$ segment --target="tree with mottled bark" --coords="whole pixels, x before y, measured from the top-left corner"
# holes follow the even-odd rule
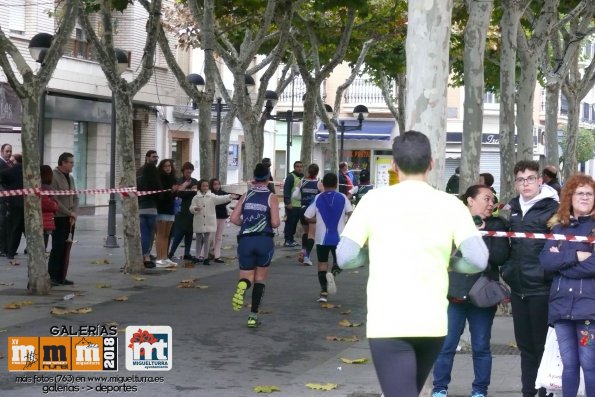
[[[329,132],[330,160],[331,167],[331,172],[338,172],[338,165],[340,160],[338,155],[337,136],[337,128],[336,124],[340,110],[344,91],[351,85],[358,74],[359,74],[369,49],[373,46],[374,40],[371,39],[364,42],[357,60],[351,69],[350,74],[344,82],[337,87],[335,97],[335,102],[333,108],[333,116],[332,121],[328,116],[323,102],[320,96],[316,97],[317,103],[318,114],[322,121],[326,125]]]
[[[568,121],[564,139],[565,143],[564,147],[562,176],[564,180],[568,178],[578,171],[577,150],[577,142],[579,130],[580,105],[581,101],[589,92],[595,84],[595,57],[592,57],[584,68],[579,61],[581,54],[577,51],[571,62],[569,71],[561,85],[561,89],[568,102],[568,113],[567,117]],[[591,3],[589,6],[589,11],[592,15],[595,4]],[[579,23],[576,20],[571,22],[571,25]],[[571,31],[575,29],[571,28]]]
[[[484,57],[487,34],[490,22],[490,18],[493,7],[493,1],[466,0],[466,5],[469,16],[464,32],[464,102],[463,129],[461,153],[461,168],[459,186],[459,193],[465,192],[468,187],[477,183],[478,179],[483,130],[484,80]]]
[[[563,10],[559,18],[566,19],[566,23],[558,24],[559,28],[550,35],[548,42],[540,57],[540,64],[542,79],[546,91],[545,108],[545,150],[546,164],[559,165],[560,157],[558,146],[558,124],[559,104],[561,84],[568,74],[572,61],[580,50],[584,38],[593,33],[592,20],[594,11],[592,5],[588,5],[578,14],[569,20],[564,17],[568,14]],[[581,3],[589,2],[589,0],[582,0]]]
[[[147,33],[145,41],[142,61],[136,76],[129,82],[119,75],[113,36],[114,28],[112,22],[114,10],[110,2],[102,2],[99,11],[102,24],[102,36],[99,37],[89,19],[89,15],[83,14],[81,18],[81,24],[95,51],[100,65],[106,77],[109,86],[112,91],[116,112],[116,136],[118,149],[119,163],[121,165],[119,187],[136,187],[136,170],[129,164],[134,164],[133,118],[133,99],[143,86],[147,84],[153,73],[154,58],[161,20],[161,0],[152,0],[150,6],[147,18]],[[138,201],[136,195],[124,195],[122,199],[123,229],[124,241],[124,271],[128,273],[140,273],[144,271],[143,257],[141,252],[139,218]]]
[[[537,82],[539,61],[550,36],[570,21],[574,21],[593,0],[583,0],[575,8],[570,10],[561,20],[557,18],[559,10],[559,0],[544,0],[544,4],[534,8],[528,7],[523,18],[527,26],[518,30],[518,54],[520,62],[520,77],[518,86],[516,123],[518,139],[517,144],[517,159],[530,159],[533,155],[533,129],[534,95]]]
[[[352,42],[358,43],[371,38],[375,40],[375,44],[370,50],[364,66],[364,71],[380,89],[387,108],[396,121],[399,129],[395,130],[395,136],[400,132],[404,132],[405,126],[406,61],[405,44],[407,28],[407,0],[381,0],[375,2],[370,12],[362,22],[356,22],[356,28],[353,35]],[[346,57],[350,60],[353,56],[350,50]]]
[[[501,0],[502,16],[500,21],[501,31],[500,74],[500,100],[499,125],[501,181],[500,186],[500,200],[506,202],[514,195],[513,168],[516,162],[515,145],[515,110],[516,88],[516,72],[517,40],[520,18],[530,0]]]
[[[43,95],[61,56],[68,39],[73,30],[77,14],[76,0],[66,0],[63,5],[59,17],[55,14],[57,30],[53,37],[52,44],[45,54],[38,70],[34,72],[18,49],[5,34],[0,26],[0,65],[9,83],[21,101],[22,107],[22,116],[21,139],[23,151],[23,188],[41,189],[40,170],[40,150],[38,138],[40,116],[40,99]],[[45,253],[43,234],[40,197],[36,195],[28,195],[24,197],[25,210],[24,208],[25,232],[27,239],[28,273],[28,289],[30,293],[42,295],[47,294],[50,289],[50,284]]]
[[[321,40],[320,35],[324,34],[323,30],[318,29],[311,15],[302,14],[298,12],[296,18],[299,22],[299,28],[293,28],[290,39],[291,47],[301,76],[306,88],[303,105],[303,129],[300,159],[304,164],[311,164],[314,140],[314,131],[316,116],[316,108],[321,109],[319,98],[321,85],[334,69],[338,65],[343,61],[348,48],[357,12],[353,7],[340,13],[345,15],[339,41],[335,46],[327,44],[325,49],[321,49]],[[331,170],[337,169],[339,163],[331,162]],[[330,127],[328,135],[334,127]]]
[[[451,24],[451,16],[453,4],[453,0],[410,0],[408,14],[408,27],[406,44],[407,58],[407,90],[405,130],[417,130],[427,135],[431,143],[434,156],[434,164],[429,176],[429,183],[437,188],[441,182],[444,168],[446,144],[446,105],[449,70],[449,48]]]

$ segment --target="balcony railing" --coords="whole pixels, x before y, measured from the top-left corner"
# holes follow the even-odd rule
[[[356,78],[353,82],[347,89],[344,94],[344,104],[356,104],[363,103],[367,105],[381,105],[385,104],[381,89],[373,83],[362,78]],[[391,88],[391,92],[395,92],[394,83]]]
[[[288,104],[292,104],[292,98],[294,104],[302,104],[302,98],[306,91],[306,87],[305,84],[300,76],[294,78],[293,83],[290,83],[280,95],[279,98],[279,103]]]

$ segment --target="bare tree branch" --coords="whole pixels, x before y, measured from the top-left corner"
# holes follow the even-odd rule
[[[369,40],[365,41],[363,45],[357,60],[345,82],[338,86],[336,90],[335,102],[334,107],[334,114],[338,114],[341,104],[343,98],[343,94],[346,89],[352,84],[356,76],[359,74],[361,67],[370,48],[374,42],[373,38]]]

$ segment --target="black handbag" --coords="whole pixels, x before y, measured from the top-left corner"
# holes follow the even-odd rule
[[[504,301],[508,301],[510,298],[510,290],[504,285],[497,281],[491,279],[485,275],[482,275],[475,283],[469,292],[469,298],[472,304],[481,308],[485,308],[494,306]]]

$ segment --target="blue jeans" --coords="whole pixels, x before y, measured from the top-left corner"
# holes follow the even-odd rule
[[[286,216],[284,232],[284,236],[285,242],[294,242],[294,236],[296,232],[297,225],[299,221],[301,212],[301,207],[288,209],[287,210],[287,206],[285,210],[286,212]]]
[[[142,254],[147,257],[150,253],[151,243],[152,237],[155,231],[155,227],[157,215],[155,214],[140,214],[140,226],[141,240]]]
[[[465,327],[466,321],[468,321],[471,338],[472,355],[475,379],[472,384],[472,393],[481,393],[487,396],[487,390],[490,383],[492,363],[492,358],[490,348],[491,332],[493,321],[496,311],[496,307],[484,308],[478,308],[469,303],[449,303],[448,310],[448,332],[441,350],[435,363],[433,371],[433,380],[434,392],[448,389],[451,378],[451,373],[457,346]]]
[[[586,325],[584,320],[560,320],[554,324],[563,365],[562,380],[562,392],[563,396],[576,396],[579,387],[580,377],[580,368],[582,367],[584,375],[585,387],[587,397],[591,397],[595,396],[595,321],[590,321],[590,325]]]
[[[193,232],[188,232],[184,231],[181,227],[174,222],[171,239],[171,244],[168,255],[173,256],[178,247],[182,240],[184,240],[184,255],[188,257],[190,254],[193,236]]]

